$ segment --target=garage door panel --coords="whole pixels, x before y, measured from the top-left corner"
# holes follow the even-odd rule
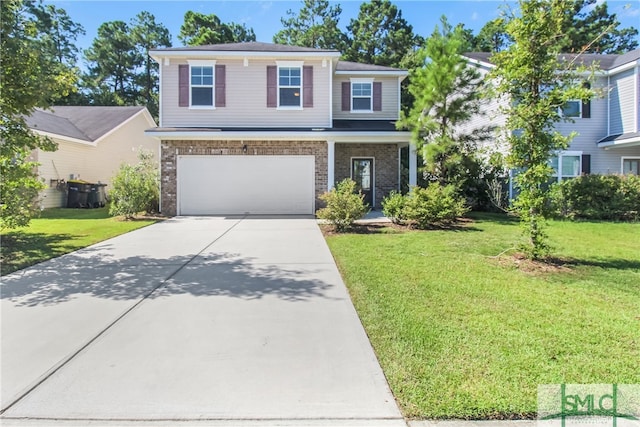
[[[178,156],[178,194],[179,214],[186,215],[229,214],[312,214],[314,210],[314,192],[315,160],[314,156]]]

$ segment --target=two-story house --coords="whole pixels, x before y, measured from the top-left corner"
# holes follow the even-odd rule
[[[640,49],[621,55],[583,54],[576,57],[572,54],[561,55],[562,60],[574,61],[578,64],[589,67],[595,64],[598,68],[594,80],[589,83],[597,94],[590,102],[570,101],[559,112],[571,120],[558,122],[556,128],[566,136],[575,130],[577,134],[567,150],[558,153],[551,161],[558,181],[589,173],[606,174],[640,174]],[[499,111],[501,101],[493,99],[486,108],[486,114],[472,121],[471,126],[485,125],[490,123],[499,126],[505,125],[505,117]],[[490,53],[464,53],[465,57],[485,74],[494,68]]]
[[[160,64],[160,125],[145,132],[161,141],[161,210],[169,215],[242,214],[313,214],[319,206],[319,196],[345,178],[354,178],[371,207],[379,208],[383,197],[400,186],[402,164],[409,166],[409,184],[416,184],[416,150],[409,150],[410,133],[396,130],[395,123],[400,113],[400,83],[408,74],[406,70],[341,61],[339,51],[255,42],[158,49],[152,50],[149,55]]]

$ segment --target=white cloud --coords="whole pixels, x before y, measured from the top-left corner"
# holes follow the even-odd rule
[[[630,18],[640,16],[640,8],[636,7],[633,7],[631,3],[625,4],[627,5],[617,7],[616,10],[616,14],[620,17],[628,17]]]
[[[478,20],[479,19],[479,15],[478,12],[473,12],[471,16],[471,20],[474,21]]]

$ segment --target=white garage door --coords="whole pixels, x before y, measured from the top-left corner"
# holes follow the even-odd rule
[[[178,193],[178,215],[251,214],[314,214],[314,189],[315,161],[314,156],[197,156],[178,156],[177,167]]]

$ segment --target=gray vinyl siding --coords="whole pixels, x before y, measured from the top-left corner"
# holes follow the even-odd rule
[[[162,69],[162,123],[163,127],[289,127],[330,127],[329,115],[330,111],[330,67],[328,61],[324,68],[320,60],[304,60],[304,66],[313,66],[314,74],[313,107],[298,110],[267,108],[266,69],[268,65],[277,65],[275,60],[250,59],[246,68],[242,59],[234,60],[217,60],[216,65],[226,65],[226,106],[213,109],[192,109],[178,106],[178,65],[187,64],[187,60],[171,60],[170,65],[161,65]]]
[[[603,94],[591,102],[591,118],[576,118],[573,122],[564,122],[556,124],[556,129],[566,135],[575,130],[577,134],[566,151],[577,151],[591,156],[591,174],[620,174],[622,165],[621,157],[640,156],[640,146],[607,150],[598,147],[597,142],[607,136],[607,107],[608,101],[605,90],[598,91],[598,89],[606,89],[607,85],[606,78],[600,78],[592,85],[595,90]],[[632,108],[632,113],[627,115],[633,119],[633,103],[625,104],[623,108]],[[633,94],[632,90],[629,95]]]
[[[333,81],[333,119],[353,119],[357,120],[378,119],[398,120],[399,116],[399,82],[397,76],[391,77],[387,77],[360,75],[335,75]],[[381,111],[365,112],[342,111],[342,82],[350,82],[350,78],[373,78],[375,82],[382,82],[382,107]]]
[[[500,152],[506,155],[508,152],[505,133],[506,115],[501,111],[502,107],[507,101],[503,98],[492,97],[492,98],[483,100],[482,103],[480,113],[475,115],[466,123],[458,128],[458,134],[470,134],[476,129],[487,127],[495,127],[492,137],[481,143],[480,149],[486,153]],[[489,72],[488,68],[478,67],[478,71],[485,77]]]
[[[633,103],[636,102],[635,69],[631,69],[620,73],[610,78],[610,134],[613,135],[628,133],[636,131],[636,110]]]

